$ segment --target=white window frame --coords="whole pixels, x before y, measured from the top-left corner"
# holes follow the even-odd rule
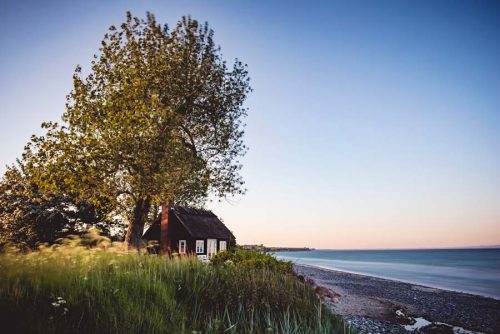
[[[197,254],[203,254],[204,252],[204,242],[206,241],[202,240],[196,240],[196,247],[195,249]]]
[[[178,251],[179,249],[179,254],[186,254],[187,252],[187,244],[186,240],[179,240],[179,246]]]
[[[211,257],[217,253],[217,239],[207,239],[207,256],[210,260],[211,258]]]
[[[227,241],[223,240],[222,239],[219,243],[219,251],[223,251],[227,250]],[[223,246],[224,244],[224,248]]]

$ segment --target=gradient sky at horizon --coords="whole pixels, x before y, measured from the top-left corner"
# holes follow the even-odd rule
[[[147,10],[155,14],[159,22],[173,25],[184,14],[209,23],[226,59],[230,61],[236,57],[248,64],[254,90],[248,100],[249,113],[246,140],[250,150],[242,162],[248,194],[240,198],[207,204],[234,231],[239,243],[255,243],[278,246],[304,246],[320,248],[402,248],[500,245],[500,2],[490,1],[352,1],[343,3],[330,1],[80,1],[0,1],[0,173],[20,155],[31,134],[40,132],[40,122],[60,119],[76,64],[87,68],[108,26],[123,22],[127,10],[143,18]]]

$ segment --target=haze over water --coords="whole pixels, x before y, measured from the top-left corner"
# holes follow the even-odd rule
[[[282,252],[276,253],[276,257],[297,263],[325,268],[363,274],[414,283],[426,286],[440,288],[492,297],[500,299],[500,249],[426,249],[424,250],[322,250],[294,252]]]

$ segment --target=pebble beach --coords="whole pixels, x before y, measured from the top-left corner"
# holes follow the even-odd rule
[[[297,276],[315,287],[317,293],[332,310],[346,319],[354,329],[361,333],[392,333],[396,334],[403,333],[456,334],[500,333],[500,300],[471,294],[440,289],[386,279],[304,265],[294,264],[294,270]]]

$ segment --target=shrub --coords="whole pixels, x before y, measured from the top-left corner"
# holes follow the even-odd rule
[[[291,262],[277,260],[274,256],[255,250],[247,250],[237,247],[234,250],[217,253],[211,260],[212,264],[217,265],[232,266],[232,265],[248,269],[266,269],[275,272],[290,274],[292,273],[292,266]]]

